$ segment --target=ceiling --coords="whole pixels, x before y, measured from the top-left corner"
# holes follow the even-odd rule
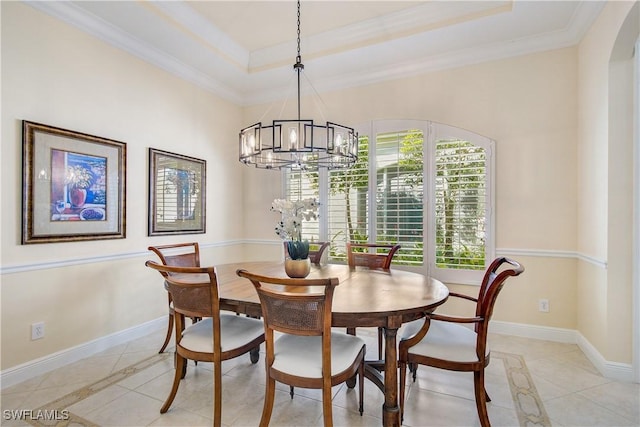
[[[317,92],[340,89],[465,65],[568,46],[577,44],[603,7],[602,1],[477,1],[331,1],[303,0],[301,4],[301,54],[307,79]],[[267,102],[283,97],[295,75],[292,68],[296,54],[296,2],[289,1],[35,1],[25,0],[28,4],[155,65],[240,105],[249,105]]]

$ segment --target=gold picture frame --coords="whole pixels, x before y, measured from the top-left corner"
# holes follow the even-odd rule
[[[46,243],[126,238],[126,143],[34,122],[23,120],[23,190],[22,213],[22,244]]]

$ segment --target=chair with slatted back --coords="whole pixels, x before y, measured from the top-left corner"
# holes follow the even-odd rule
[[[389,270],[394,256],[401,247],[399,244],[378,244],[346,242],[348,266],[352,267],[359,266],[367,267],[371,269],[376,269]],[[380,359],[382,359],[383,351],[383,338],[384,334],[382,328],[378,328],[378,354]]]
[[[399,342],[400,398],[401,418],[404,413],[404,407],[406,376],[406,366],[412,364],[419,364],[448,370],[474,372],[474,389],[476,405],[481,425],[485,427],[490,426],[486,405],[489,398],[484,385],[484,371],[490,360],[490,352],[487,346],[487,336],[490,320],[497,297],[504,285],[507,278],[520,275],[524,271],[524,267],[514,260],[502,257],[494,260],[486,270],[477,298],[462,294],[450,292],[449,297],[475,302],[475,317],[460,317],[437,314],[429,314],[418,332],[409,338],[403,339]],[[414,369],[412,378],[415,382],[416,376]]]
[[[148,260],[144,265],[160,272],[164,278],[166,288],[172,298],[175,320],[176,344],[176,362],[174,379],[171,391],[160,411],[164,413],[168,411],[177,393],[187,360],[213,362],[214,395],[213,400],[213,425],[221,426],[222,398],[222,379],[221,362],[245,354],[258,347],[265,339],[263,322],[258,319],[221,312],[219,304],[218,284],[214,267],[178,267],[162,265]],[[197,317],[203,319],[186,327],[184,317]]]
[[[359,411],[362,416],[363,408],[365,342],[361,338],[332,330],[331,325],[331,312],[334,289],[339,283],[338,278],[312,279],[297,279],[270,277],[254,274],[244,270],[238,270],[237,275],[251,280],[259,295],[265,327],[266,357],[266,391],[260,426],[268,427],[273,407],[276,381],[296,387],[322,389],[324,426],[332,426],[332,412],[331,387],[343,383],[357,374],[359,385]],[[282,334],[277,340],[274,336],[275,332]]]
[[[171,244],[156,246],[149,246],[148,249],[156,254],[159,258],[163,265],[187,267],[200,267],[200,261],[199,244],[196,242]],[[166,338],[159,352],[162,353],[166,348],[171,338],[173,329],[174,319],[174,310],[170,293],[168,295],[169,318]],[[199,319],[191,319],[195,322]]]

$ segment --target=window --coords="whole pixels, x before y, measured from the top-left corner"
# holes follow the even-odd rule
[[[393,265],[400,268],[419,269],[446,282],[469,283],[480,283],[486,265],[493,257],[493,205],[492,182],[493,142],[486,138],[458,128],[425,121],[377,121],[359,129],[359,158],[353,168],[342,170],[308,172],[290,171],[286,173],[285,192],[288,198],[316,197],[321,203],[319,220],[304,224],[303,235],[310,240],[331,240],[329,259],[337,262],[346,261],[346,241],[402,244],[402,248],[395,256]]]

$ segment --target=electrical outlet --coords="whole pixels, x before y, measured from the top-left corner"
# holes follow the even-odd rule
[[[31,340],[35,340],[43,338],[45,335],[45,326],[44,322],[36,322],[38,323],[33,323],[31,326]]]
[[[539,311],[542,312],[548,312],[550,311],[549,300],[547,299],[539,299]]]

